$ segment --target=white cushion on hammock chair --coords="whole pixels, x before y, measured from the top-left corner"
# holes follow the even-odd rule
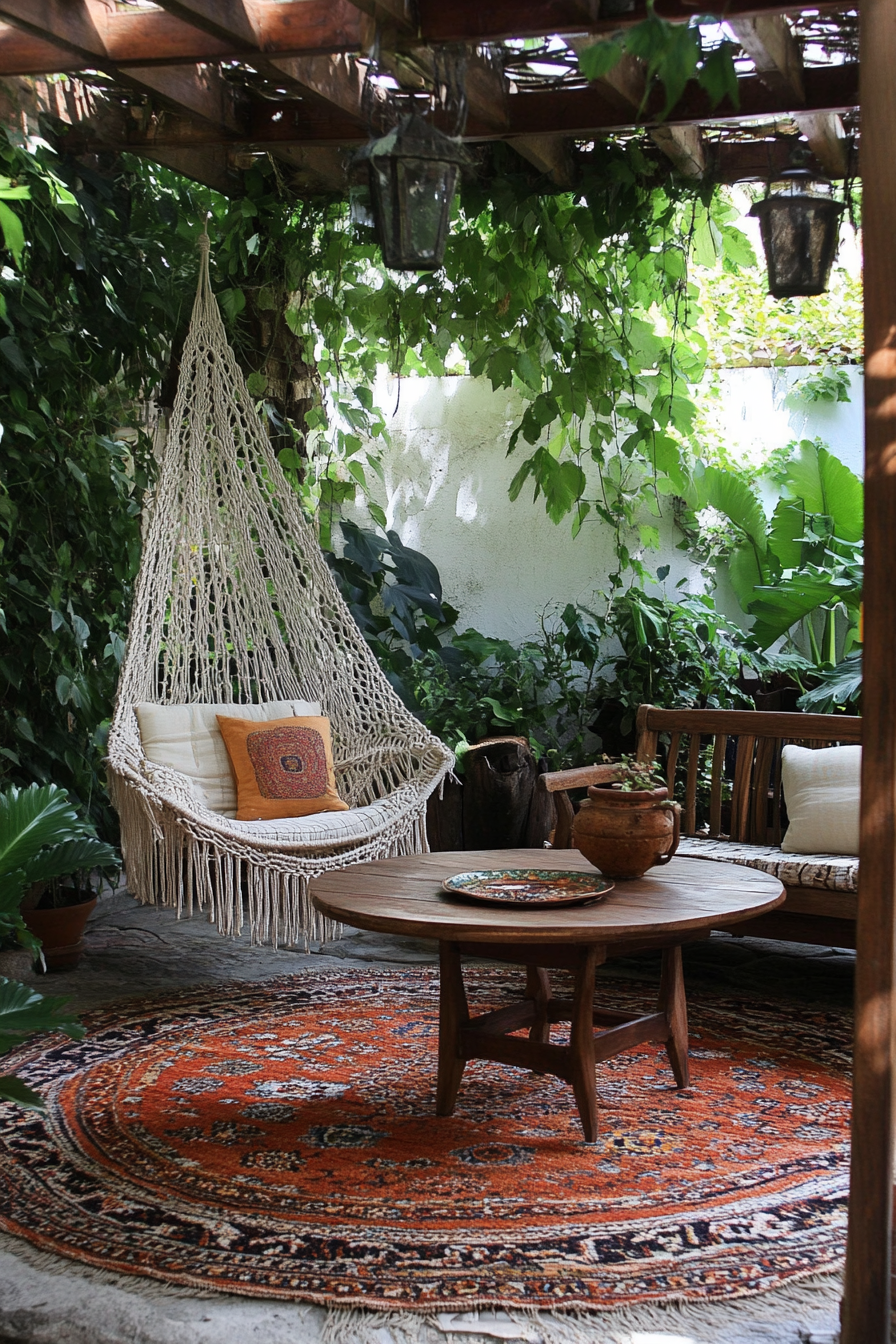
[[[258,721],[294,716],[320,715],[320,703],[295,700],[281,700],[254,704],[213,703],[159,704],[145,702],[135,705],[143,751],[148,761],[175,770],[191,779],[200,801],[213,812],[233,818],[237,810],[237,794],[229,759],[217,722],[217,714],[225,714]]]
[[[288,843],[300,841],[304,845],[320,845],[326,847],[365,838],[393,822],[401,809],[387,798],[375,803],[343,811],[316,813],[305,817],[276,819],[260,821],[233,821],[227,828],[245,835],[248,842],[254,839],[272,843]]]

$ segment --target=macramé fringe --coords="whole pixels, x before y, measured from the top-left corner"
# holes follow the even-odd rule
[[[412,814],[365,843],[354,847],[348,855],[270,856],[246,847],[236,851],[210,839],[195,836],[171,808],[155,806],[139,791],[112,774],[110,787],[121,821],[124,857],[129,890],[142,902],[175,909],[180,917],[202,910],[223,936],[238,937],[248,921],[252,944],[308,948],[311,942],[326,942],[341,936],[342,925],[322,916],[311,903],[309,888],[312,878],[347,864],[428,851],[424,800]]]

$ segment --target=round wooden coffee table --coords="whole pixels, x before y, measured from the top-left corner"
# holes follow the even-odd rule
[[[485,1058],[561,1077],[573,1087],[586,1142],[597,1139],[596,1063],[646,1041],[664,1043],[678,1088],[689,1085],[686,1003],[680,946],[740,920],[768,912],[782,903],[785,889],[776,878],[749,868],[701,859],[677,858],[637,880],[621,882],[597,905],[560,908],[505,908],[462,902],[441,890],[442,881],[460,872],[514,868],[553,869],[598,874],[577,850],[449,851],[384,859],[321,876],[310,884],[314,906],[327,917],[362,929],[436,939],[440,949],[440,1019],[436,1114],[452,1115],[466,1061]],[[595,968],[609,957],[658,948],[664,950],[657,1012],[633,1020],[624,1012],[594,1007]],[[460,964],[464,955],[526,966],[527,978],[525,1001],[471,1019]],[[547,970],[570,969],[574,975],[573,999],[554,998]],[[570,1022],[568,1045],[550,1042],[551,1025]],[[528,1039],[508,1034],[528,1027]]]

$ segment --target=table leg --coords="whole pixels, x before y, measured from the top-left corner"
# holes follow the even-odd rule
[[[593,1025],[593,1006],[598,948],[592,945],[584,950],[576,972],[570,1033],[571,1080],[586,1142],[596,1142],[598,1133],[597,1118],[595,1043]]]
[[[550,1043],[550,1024],[547,1007],[553,996],[549,977],[547,971],[540,967],[529,965],[525,968],[527,973],[526,997],[534,1002],[535,1012],[535,1019],[529,1031],[529,1040],[541,1043]]]
[[[444,941],[439,943],[440,955],[440,1011],[436,1114],[442,1116],[452,1115],[465,1066],[460,1050],[460,1030],[470,1022],[458,944]]]
[[[683,1088],[689,1086],[688,1036],[687,1009],[683,974],[681,945],[664,949],[663,954],[658,1009],[665,1014],[670,1030],[670,1035],[665,1045],[677,1086]]]

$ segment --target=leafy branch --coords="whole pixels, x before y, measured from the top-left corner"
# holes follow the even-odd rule
[[[685,23],[672,23],[656,15],[652,0],[648,0],[648,17],[640,23],[632,26],[579,52],[579,67],[587,79],[594,80],[606,77],[626,55],[643,63],[646,84],[637,116],[643,116],[656,86],[661,84],[666,100],[658,117],[663,121],[678,103],[689,82],[693,80],[707,93],[712,110],[727,97],[736,109],[739,105],[738,81],[733,57],[738,47],[727,39],[709,49],[704,47],[701,25],[718,24],[719,20],[707,15],[694,16]]]

